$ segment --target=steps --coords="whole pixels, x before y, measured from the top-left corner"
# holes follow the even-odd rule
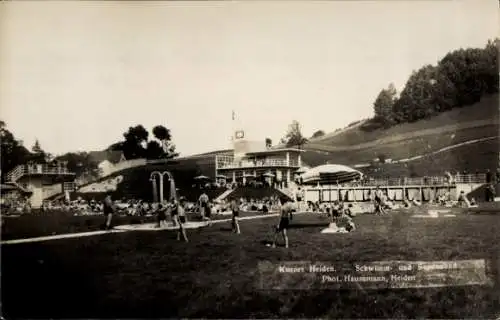
[[[229,189],[227,190],[216,198],[215,201],[219,201],[223,200],[232,193],[235,189]]]

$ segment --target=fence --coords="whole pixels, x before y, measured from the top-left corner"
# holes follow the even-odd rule
[[[218,169],[226,169],[247,168],[270,167],[288,167],[289,165],[286,160],[278,159],[267,159],[269,160],[261,161],[252,161],[244,160],[240,162],[220,163],[218,165]]]
[[[63,167],[56,167],[45,165],[38,164],[36,165],[20,165],[18,166],[6,175],[7,181],[16,182],[20,178],[25,175],[36,174],[55,174],[55,175],[59,174],[74,175],[74,173],[70,172],[67,168]]]
[[[346,184],[340,184],[339,187],[365,187],[388,186],[424,186],[456,184],[481,184],[486,183],[486,174],[469,174],[467,175],[458,175],[452,176],[451,180],[446,177],[430,177],[408,178],[405,177],[397,178],[375,179]]]

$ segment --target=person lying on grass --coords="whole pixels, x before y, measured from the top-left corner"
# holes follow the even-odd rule
[[[285,242],[285,247],[288,248],[289,246],[289,242],[287,234],[287,230],[289,226],[293,209],[290,200],[286,198],[280,198],[280,220],[276,228],[275,235],[272,247],[275,248],[276,246],[277,239],[280,233],[282,234]]]
[[[329,225],[328,229],[332,230],[333,228],[333,233],[344,233],[351,232],[356,230],[356,227],[352,219],[347,213],[345,210],[340,213],[340,215],[335,218],[333,222]]]
[[[341,230],[342,228],[349,232],[355,231],[356,227],[352,219],[349,215],[347,210],[343,210],[340,215],[336,220],[337,225]]]

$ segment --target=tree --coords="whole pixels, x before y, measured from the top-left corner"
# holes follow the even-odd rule
[[[167,152],[168,147],[167,144],[170,141],[171,137],[170,130],[169,130],[165,127],[161,125],[158,125],[153,128],[152,132],[155,137],[156,138],[161,141],[164,152]]]
[[[488,42],[484,48],[475,48],[461,49],[450,52],[441,59],[436,66],[426,65],[411,74],[397,99],[393,86],[381,91],[374,103],[374,118],[362,125],[361,129],[366,131],[376,129],[382,125],[386,127],[399,123],[413,122],[430,117],[438,113],[456,108],[473,104],[479,101],[485,95],[499,92],[498,56],[500,43],[499,38]]]
[[[413,122],[430,117],[437,112],[435,103],[436,91],[436,78],[438,70],[435,66],[427,65],[416,71],[414,71],[408,80],[398,99],[394,104],[393,110],[395,119],[397,123]]]
[[[266,148],[271,148],[272,146],[272,139],[270,138],[266,138],[265,140]]]
[[[393,116],[393,107],[395,103],[396,99],[397,92],[395,87],[392,83],[385,89],[381,90],[374,103],[374,110],[375,118],[374,116],[375,121],[379,122],[382,126],[387,127],[393,125],[395,120]]]
[[[0,120],[0,140],[1,148],[0,153],[1,165],[2,179],[4,179],[5,175],[13,169],[18,165],[25,164],[28,160],[31,154],[22,144],[19,140],[16,140],[13,134],[7,128],[5,122]]]
[[[281,142],[285,144],[286,144],[287,147],[292,147],[296,146],[300,149],[301,149],[303,145],[307,143],[308,140],[302,135],[300,123],[298,121],[294,120],[289,126],[289,127],[288,131],[284,138],[282,138]]]
[[[153,129],[153,134],[155,138],[161,141],[161,145],[155,140],[148,141],[149,133],[141,124],[133,127],[129,127],[128,131],[123,134],[124,140],[115,143],[108,147],[108,150],[115,151],[122,151],[124,156],[128,160],[142,158],[155,159],[164,158],[169,159],[178,156],[178,154],[175,150],[175,145],[171,141],[171,135],[169,130],[162,126],[155,126]]]
[[[55,157],[54,161],[66,162],[66,166],[68,170],[75,173],[78,178],[78,176],[87,175],[96,176],[98,172],[97,173],[98,167],[98,163],[91,157],[89,153],[85,152],[78,152],[76,153],[71,152]]]
[[[31,161],[37,163],[46,163],[51,161],[51,155],[45,152],[41,147],[38,139],[36,139],[34,144],[32,148],[32,152],[29,161]]]
[[[152,140],[148,142],[146,150],[146,156],[148,160],[161,159],[164,155],[165,153],[163,149],[157,141]]]
[[[325,135],[325,132],[323,130],[319,130],[315,132],[314,133],[311,138],[317,138],[321,137]]]
[[[125,140],[121,146],[124,157],[128,160],[142,158],[146,158],[146,150],[145,145],[147,142],[149,133],[142,125],[138,125],[134,127],[129,127],[128,131],[123,134]]]
[[[37,140],[39,139],[37,139],[34,144],[32,148],[32,152],[36,154],[42,153],[44,152],[40,145],[39,141]]]
[[[486,93],[490,94],[499,92],[499,82],[498,63],[498,59],[500,47],[500,39],[497,39],[492,40],[488,41],[487,45],[483,51],[483,58],[482,60],[484,64],[482,65],[481,74],[483,78],[486,85]]]
[[[161,125],[158,125],[153,128],[152,132],[156,139],[160,140],[163,153],[161,157],[166,158],[173,158],[179,155],[175,151],[175,146],[171,141],[171,135],[170,130],[165,127]]]

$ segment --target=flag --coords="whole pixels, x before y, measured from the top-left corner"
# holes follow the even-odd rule
[[[235,118],[235,112],[233,109],[232,114],[232,119],[234,122]]]

